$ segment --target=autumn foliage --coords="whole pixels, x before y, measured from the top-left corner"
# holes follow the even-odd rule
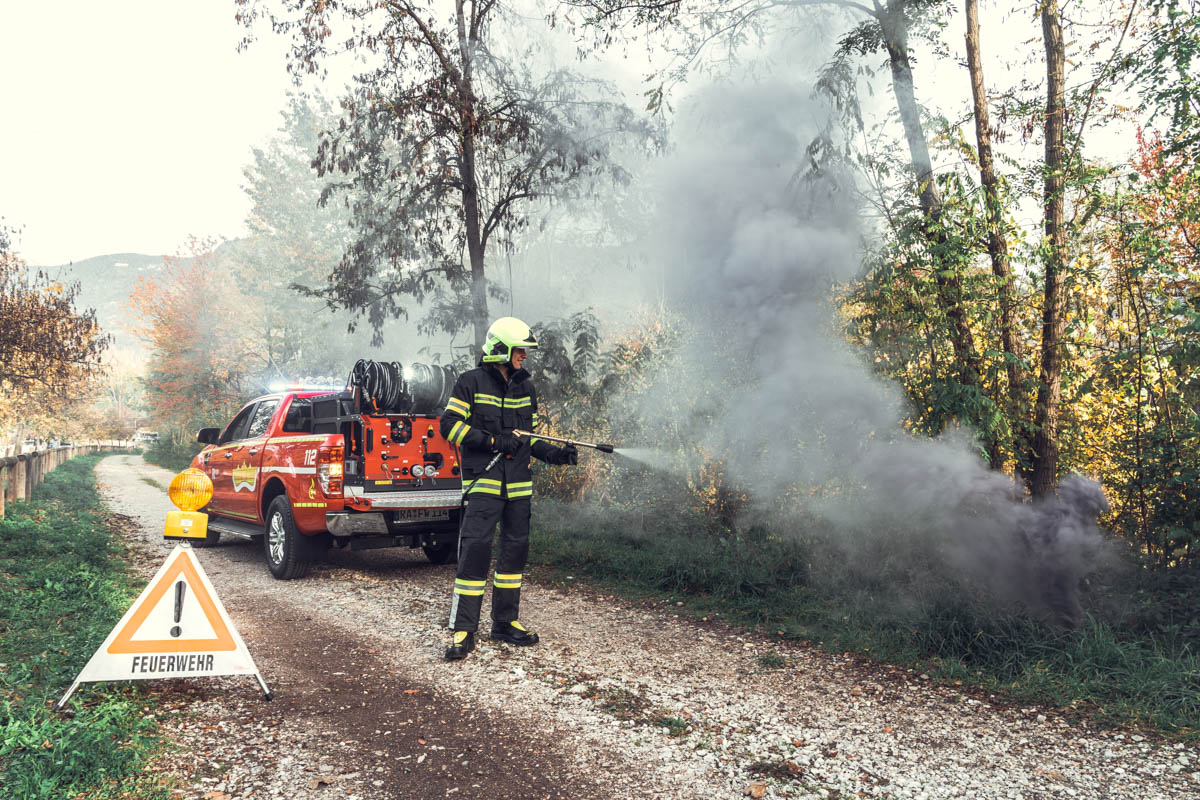
[[[153,418],[178,444],[192,438],[197,428],[228,417],[245,396],[246,351],[248,346],[246,303],[239,300],[231,265],[215,256],[211,242],[191,241],[191,255],[166,259],[164,270],[157,277],[140,279],[130,295],[129,307],[143,322],[136,331],[151,349],[146,381],[146,397]]]
[[[1104,233],[1107,266],[1100,279],[1083,294],[1093,309],[1086,335],[1088,361],[1080,389],[1069,406],[1076,428],[1076,458],[1102,478],[1114,502],[1113,523],[1166,565],[1200,553],[1200,387],[1196,380],[1200,373],[1200,179],[1182,158],[1166,155],[1160,136],[1139,134],[1133,164],[1138,179],[1131,190],[1112,196]]]
[[[64,419],[76,416],[70,413],[91,390],[101,368],[101,356],[108,344],[108,337],[102,334],[92,311],[80,312],[74,307],[79,286],[53,281],[43,272],[32,272],[18,254],[9,250],[7,237],[0,230],[0,429],[19,433],[21,429],[65,432]]]

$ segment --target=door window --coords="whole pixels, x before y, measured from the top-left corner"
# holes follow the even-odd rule
[[[259,403],[249,424],[245,438],[251,439],[263,436],[266,432],[270,422],[279,404],[280,399],[269,399]]]
[[[217,443],[222,445],[245,437],[243,435],[247,423],[255,406],[254,404],[250,404],[241,410],[238,414],[222,433]]]

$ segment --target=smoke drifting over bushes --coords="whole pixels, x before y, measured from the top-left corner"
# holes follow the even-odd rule
[[[650,442],[682,437],[699,451],[723,462],[727,479],[752,498],[740,513],[739,526],[758,522],[819,541],[828,579],[851,580],[908,605],[943,601],[949,591],[958,598],[1032,612],[1064,624],[1075,624],[1081,615],[1076,588],[1081,577],[1094,567],[1103,549],[1095,514],[1107,504],[1098,484],[1079,478],[1066,479],[1058,498],[1039,504],[1022,503],[1008,477],[988,470],[965,438],[913,439],[900,428],[905,413],[901,391],[877,378],[838,334],[831,296],[836,284],[854,278],[860,265],[862,231],[852,179],[835,168],[801,173],[807,145],[828,122],[828,111],[804,90],[769,86],[707,89],[680,110],[676,149],[662,168],[658,258],[667,265],[670,302],[692,327],[672,362],[656,375],[651,389],[630,400]]]

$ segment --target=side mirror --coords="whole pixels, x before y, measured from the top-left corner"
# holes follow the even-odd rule
[[[220,429],[215,427],[201,428],[197,434],[196,440],[201,443],[206,444],[217,444],[220,433]]]

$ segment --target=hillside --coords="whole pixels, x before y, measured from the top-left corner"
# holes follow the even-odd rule
[[[140,278],[155,276],[165,267],[166,256],[134,253],[120,253],[96,256],[62,265],[37,267],[55,279],[66,282],[78,281],[81,289],[76,303],[79,309],[94,308],[101,327],[114,336],[114,349],[141,351],[145,346],[131,331],[139,323],[131,316],[127,306],[128,298]],[[217,253],[226,254],[237,245],[237,240],[223,243],[217,247]],[[183,262],[190,259],[178,258]]]
[[[130,293],[136,285],[139,278],[151,276],[159,272],[164,266],[164,256],[132,253],[121,253],[98,256],[62,265],[39,267],[54,279],[66,282],[78,282],[81,289],[76,303],[79,309],[94,308],[99,322],[103,329],[114,336],[114,346],[120,349],[139,349],[144,345],[130,332],[136,323],[129,315],[126,305]]]

